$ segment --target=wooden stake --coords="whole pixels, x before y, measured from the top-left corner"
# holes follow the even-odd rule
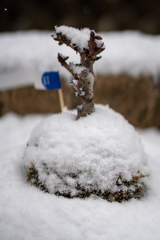
[[[62,89],[58,89],[59,98],[61,110],[62,113],[64,106],[64,102]]]

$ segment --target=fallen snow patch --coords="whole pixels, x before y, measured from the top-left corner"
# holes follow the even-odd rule
[[[136,178],[148,174],[147,159],[139,136],[131,125],[119,114],[112,110],[107,106],[98,106],[97,104],[95,113],[90,116],[80,119],[76,122],[73,112],[66,112],[57,115],[53,115],[39,123],[32,132],[24,153],[24,159],[25,167],[29,170],[38,171],[39,179],[50,193],[56,193],[73,196],[77,196],[82,193],[82,189],[86,189],[87,192],[94,192],[101,191],[103,194],[105,191],[116,192],[135,191],[135,184],[125,185],[126,181],[129,182]],[[31,178],[33,185],[36,180]]]
[[[20,240],[48,240],[53,239],[60,240],[64,239],[69,240],[80,240],[84,239],[91,240],[98,240],[110,239],[115,240],[120,239],[135,240],[137,237],[143,240],[159,240],[160,232],[160,186],[159,188],[160,150],[159,146],[160,140],[160,131],[157,129],[151,129],[140,131],[141,138],[145,148],[145,151],[148,157],[148,162],[151,174],[145,183],[148,189],[146,197],[139,200],[132,199],[131,201],[120,204],[115,202],[110,203],[99,198],[95,199],[89,198],[84,200],[78,199],[69,199],[55,196],[54,194],[46,194],[38,189],[29,185],[26,181],[26,172],[24,168],[22,158],[23,150],[32,130],[43,118],[47,118],[47,115],[29,115],[21,117],[15,114],[10,113],[0,118],[0,156],[1,154],[0,165],[1,172],[0,179],[0,239],[7,240],[13,239]]]
[[[44,31],[36,31],[20,32],[13,33],[0,33],[0,87],[2,89],[6,89],[6,83],[8,88],[15,84],[20,86],[28,83],[33,85],[36,80],[36,74],[38,79],[46,71],[53,71],[51,70],[59,71],[61,76],[70,81],[71,76],[66,69],[62,68],[57,59],[58,52],[62,52],[64,56],[70,56],[68,61],[77,63],[81,61],[79,57],[70,47],[63,46],[58,46],[58,43],[54,41],[51,37],[52,32]],[[126,73],[135,76],[142,74],[153,76],[155,81],[157,80],[160,74],[160,36],[154,36],[148,35],[135,31],[126,31],[122,32],[118,32],[100,33],[107,50],[101,53],[102,57],[101,61],[97,61],[94,65],[94,70],[95,74],[117,74]],[[81,32],[87,37],[86,40],[89,38],[89,31],[86,29]],[[8,76],[9,72],[11,77],[7,80],[5,75]],[[18,74],[19,70],[22,74]],[[26,75],[26,70],[27,72],[27,78]]]

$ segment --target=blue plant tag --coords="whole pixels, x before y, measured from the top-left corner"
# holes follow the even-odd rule
[[[49,90],[56,89],[61,89],[61,84],[60,79],[59,72],[45,72],[42,76],[41,80],[43,85],[45,88],[45,89]]]

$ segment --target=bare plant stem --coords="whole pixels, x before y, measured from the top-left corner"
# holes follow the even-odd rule
[[[104,43],[103,43],[99,46],[97,46],[97,44],[96,40],[101,40],[102,38],[94,33],[94,31],[90,31],[90,38],[88,42],[88,48],[83,48],[83,50],[78,46],[76,44],[72,43],[70,39],[66,37],[66,35],[61,32],[61,33],[54,31],[56,32],[52,35],[53,39],[59,42],[59,45],[65,44],[70,47],[77,52],[79,52],[80,56],[80,64],[76,64],[72,63],[67,64],[66,60],[69,58],[62,55],[62,54],[58,53],[58,60],[61,64],[64,67],[71,73],[74,78],[74,80],[70,82],[75,91],[76,96],[81,98],[82,100],[82,105],[77,107],[77,119],[92,114],[94,111],[94,99],[93,88],[95,80],[95,75],[93,69],[93,63],[101,58],[96,56],[101,53],[105,48],[103,47]]]

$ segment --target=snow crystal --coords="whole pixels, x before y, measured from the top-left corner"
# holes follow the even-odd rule
[[[91,184],[104,191],[108,189],[115,191],[117,188],[115,182],[121,172],[123,179],[130,180],[140,171],[143,174],[147,174],[148,170],[146,156],[138,134],[137,134],[132,126],[119,114],[110,109],[108,106],[96,106],[96,111],[92,115],[85,118],[82,118],[77,121],[75,119],[75,115],[71,112],[64,112],[61,114],[53,115],[39,123],[32,132],[26,148],[25,147],[24,158],[25,165],[28,169],[33,164],[38,171],[40,180],[45,183],[45,184],[51,193],[55,193],[58,189],[63,192],[70,190],[72,195],[75,194],[75,187],[77,179],[70,176],[70,174],[78,175],[78,180],[81,185],[89,189]],[[49,176],[45,170],[45,166],[50,169],[50,174]],[[64,176],[62,181],[57,175]],[[63,180],[69,184],[64,186]]]
[[[73,83],[76,87],[78,84],[78,80],[74,80],[76,79],[72,80]]]
[[[71,63],[70,61],[69,66],[73,71],[73,72],[78,74],[79,75],[80,75],[82,71],[86,70],[87,72],[87,68],[83,67],[84,66],[79,66],[75,64],[72,62]]]

